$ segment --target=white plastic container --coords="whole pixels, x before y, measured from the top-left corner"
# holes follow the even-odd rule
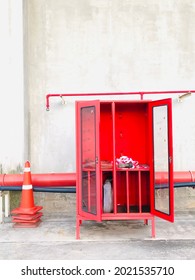
[[[104,213],[111,213],[113,210],[113,191],[112,186],[110,180],[106,180],[103,186],[103,209]]]

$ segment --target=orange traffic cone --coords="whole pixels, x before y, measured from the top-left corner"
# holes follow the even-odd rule
[[[28,160],[25,164],[24,173],[24,179],[22,189],[22,195],[21,200],[20,207],[15,209],[10,212],[13,214],[26,214],[33,215],[43,208],[42,206],[36,206],[35,207],[34,202],[33,192],[32,183],[31,177],[30,164]],[[35,218],[36,220],[36,217]]]
[[[18,222],[19,219],[19,222],[26,221],[24,222],[31,221],[29,222],[33,221],[32,222],[37,219],[41,217],[43,214],[42,212],[37,212],[36,214],[32,215],[24,214],[12,216],[12,222]]]

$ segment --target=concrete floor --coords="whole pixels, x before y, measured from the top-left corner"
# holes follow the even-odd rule
[[[106,260],[113,259],[119,259],[123,260],[127,259],[140,260],[140,259],[167,260],[171,259],[176,260],[191,260],[195,259],[195,212],[189,212],[185,213],[176,213],[175,220],[173,224],[160,219],[156,218],[156,238],[151,238],[151,225],[145,226],[142,221],[105,221],[102,223],[96,223],[91,221],[83,222],[81,229],[81,240],[75,240],[75,217],[72,216],[68,217],[64,214],[56,213],[51,214],[47,213],[42,217],[42,221],[37,228],[14,228],[10,218],[7,218],[3,224],[0,224],[0,260],[58,260],[62,259],[71,260],[84,260],[88,259],[92,260],[99,259]]]

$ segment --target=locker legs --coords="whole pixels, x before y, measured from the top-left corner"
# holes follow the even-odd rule
[[[155,232],[155,218],[154,216],[151,220],[151,227],[152,235],[151,233],[153,239],[154,238],[155,238],[156,233]],[[144,225],[148,225],[148,219],[144,219]]]
[[[81,220],[77,218],[76,221],[76,238],[77,240],[80,239],[80,225],[82,224],[82,220]]]
[[[153,217],[151,221],[152,223],[152,238],[155,238],[155,217]]]
[[[145,219],[144,221],[144,225],[148,225],[148,219]]]

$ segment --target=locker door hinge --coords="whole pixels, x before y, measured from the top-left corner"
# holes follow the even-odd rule
[[[98,163],[98,157],[96,155],[95,162],[97,165]]]

